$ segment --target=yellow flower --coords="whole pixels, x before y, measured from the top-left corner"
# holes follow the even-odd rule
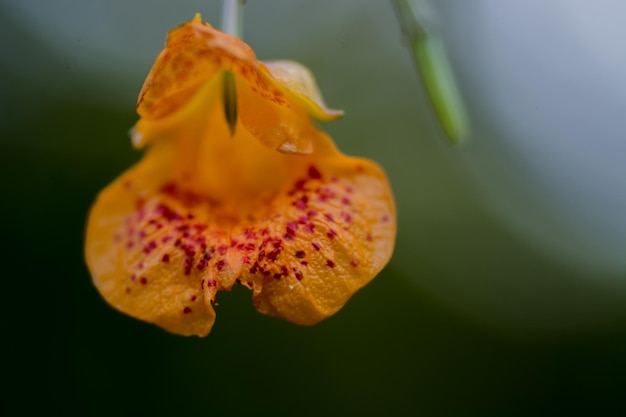
[[[305,325],[312,325],[335,313],[385,266],[392,254],[396,230],[394,200],[384,173],[373,161],[341,155],[327,135],[317,129],[310,119],[333,120],[342,114],[325,107],[311,74],[301,65],[289,61],[261,63],[250,48],[239,39],[216,30],[197,17],[170,32],[164,49],[158,56],[140,94],[137,107],[140,118],[131,135],[135,147],[150,145],[142,160],[100,192],[88,219],[85,254],[95,285],[108,303],[125,313],[178,334],[205,336],[214,324],[216,293],[238,283],[252,289],[254,305],[260,312]]]

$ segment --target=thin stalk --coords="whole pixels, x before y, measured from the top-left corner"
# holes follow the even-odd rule
[[[243,8],[244,0],[224,0],[223,4],[222,23],[221,27],[223,32],[242,38],[243,33]]]

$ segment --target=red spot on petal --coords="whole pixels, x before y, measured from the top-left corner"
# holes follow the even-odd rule
[[[200,271],[204,270],[207,266],[211,258],[211,256],[209,253],[205,252],[198,263],[196,267]]]
[[[327,201],[336,197],[336,194],[331,188],[327,187],[322,187],[315,191],[318,193],[318,199],[321,201]]]
[[[219,271],[223,270],[223,269],[225,266],[225,262],[224,260],[220,260],[216,263],[216,267],[218,270]]]
[[[257,262],[256,261],[250,269],[250,273],[252,274],[256,274],[259,267]]]
[[[191,302],[195,302],[197,298],[197,295],[194,294],[190,296],[190,300]]]
[[[353,259],[350,264],[353,268],[354,267],[358,266],[358,262],[359,263],[357,259]]]
[[[297,208],[301,210],[307,210],[308,196],[304,195],[305,196],[301,196],[294,204],[296,207]]]
[[[335,230],[331,229],[327,232],[327,235],[329,239],[333,239],[337,236],[337,232]]]
[[[182,218],[178,213],[171,209],[167,206],[163,204],[160,204],[156,209],[156,213],[162,217],[166,220],[170,222],[175,221],[183,219]]]
[[[161,187],[160,191],[165,194],[170,195],[172,196],[176,194],[177,190],[176,184],[174,183],[166,183]]]
[[[332,260],[326,260],[326,265],[330,268],[334,268],[335,264]]]
[[[295,257],[300,259],[304,258],[306,254],[305,253],[303,250],[299,250],[295,252]]]
[[[143,248],[143,252],[147,254],[151,253],[157,246],[156,242],[153,240],[152,240]]]
[[[268,254],[267,252],[267,259],[270,261],[274,261],[277,259],[278,255],[280,252],[280,250],[276,250],[276,249],[272,251],[271,250]]]
[[[183,314],[188,314],[192,312],[192,309],[189,307],[185,307],[183,310]]]
[[[314,242],[312,242],[312,247],[317,251],[319,251],[321,247],[318,243]]]
[[[304,179],[300,179],[295,183],[294,188],[297,190],[303,190],[305,183],[306,185],[306,180]]]
[[[185,245],[182,245],[181,248],[185,253],[186,256],[192,258],[194,257],[196,253],[195,248],[193,245],[189,244]]]
[[[296,279],[299,281],[301,281],[303,279],[303,275],[300,271],[296,271],[295,274]]]
[[[187,256],[183,259],[184,271],[185,275],[190,275],[191,273],[192,268],[193,264],[193,258],[188,256]]]
[[[207,229],[207,225],[203,224],[195,224],[191,227],[197,232],[202,232]]]
[[[142,210],[145,206],[145,200],[141,199],[137,199],[136,202],[136,209],[138,210]]]
[[[164,254],[161,259],[163,263],[168,263],[170,260],[170,255],[168,254]]]
[[[310,178],[315,179],[320,179],[322,176],[319,170],[314,166],[310,166],[308,169],[308,174]]]
[[[296,223],[292,221],[286,223],[286,232],[284,238],[287,240],[292,240],[295,236],[297,229],[297,223]]]
[[[147,283],[147,279],[146,277],[142,277],[140,278],[140,282],[142,285],[146,285]]]

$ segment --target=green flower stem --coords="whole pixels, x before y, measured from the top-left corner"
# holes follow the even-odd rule
[[[452,70],[440,38],[436,35],[435,22],[430,14],[417,11],[417,3],[424,9],[428,5],[421,0],[392,0],[403,32],[408,39],[415,64],[421,77],[427,95],[445,135],[452,144],[456,144],[466,138],[469,130],[465,109],[454,78]]]

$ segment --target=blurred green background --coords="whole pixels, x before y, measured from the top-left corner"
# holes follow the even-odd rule
[[[623,120],[576,117],[587,110],[546,105],[540,93],[549,90],[551,100],[572,101],[561,73],[535,77],[535,70],[547,62],[558,62],[574,69],[567,75],[576,86],[590,86],[578,63],[561,60],[547,48],[542,57],[516,43],[511,55],[490,55],[498,46],[486,31],[498,13],[517,22],[525,16],[497,8],[497,2],[441,1],[435,8],[469,112],[473,133],[465,147],[453,148],[446,143],[426,99],[390,4],[383,1],[326,1],[249,0],[245,10],[245,39],[262,59],[291,58],[310,66],[330,106],[347,110],[344,119],[324,126],[344,152],[374,158],[387,170],[397,198],[399,229],[395,255],[386,269],[336,315],[313,328],[300,327],[255,313],[249,292],[242,288],[218,296],[217,324],[205,339],[178,337],[118,313],[106,305],[92,285],[81,253],[86,215],[96,193],[141,156],[131,148],[127,131],[135,123],[134,100],[168,30],[201,11],[205,20],[219,26],[220,4],[216,1],[4,0],[0,5],[0,170],[4,195],[1,209],[5,291],[2,317],[3,353],[1,415],[109,415],[304,416],[312,415],[463,416],[618,415],[626,412],[626,308],[623,203],[626,195],[624,142],[613,142]],[[529,64],[521,72],[536,90],[537,113],[516,111],[522,97],[503,88],[516,83],[495,77],[520,62]],[[583,105],[623,114],[621,87],[591,86],[596,95],[582,97]],[[571,26],[558,27],[544,12],[533,33],[546,28],[562,36],[539,38],[551,42],[568,42]],[[581,137],[579,144],[574,133],[561,134],[549,123],[565,113]],[[548,140],[531,142],[548,131]],[[484,70],[478,63],[499,63]],[[565,22],[561,10],[551,10]]]

